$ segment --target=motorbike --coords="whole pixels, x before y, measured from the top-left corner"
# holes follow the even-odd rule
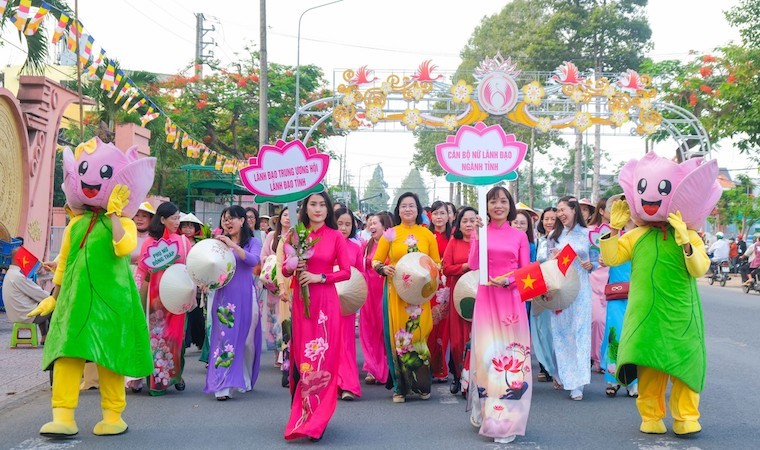
[[[750,284],[743,284],[742,286],[742,290],[743,292],[748,294],[754,291],[759,292],[760,292],[760,280],[757,279],[757,277],[753,277]]]
[[[715,281],[718,281],[722,287],[725,286],[727,281],[730,280],[729,273],[730,269],[728,260],[717,261],[711,261],[710,269],[711,273],[708,279],[708,284],[713,285]]]

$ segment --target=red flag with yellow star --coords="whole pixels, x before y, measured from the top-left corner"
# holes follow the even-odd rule
[[[568,243],[557,255],[557,260],[559,269],[564,276],[573,262],[577,256],[577,254],[571,246]]]
[[[25,247],[20,247],[17,252],[15,256],[15,262],[20,268],[23,274],[27,277],[32,273],[37,270],[40,264],[39,260],[29,251]]]
[[[517,270],[510,276],[510,282],[515,284],[523,301],[527,301],[531,299],[547,293],[548,289],[543,277],[539,262],[535,262]]]

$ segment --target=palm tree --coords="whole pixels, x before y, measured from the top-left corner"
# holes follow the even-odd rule
[[[45,31],[43,22],[36,33],[30,36],[25,36],[19,32],[19,40],[23,43],[25,37],[27,52],[27,57],[22,68],[22,72],[32,74],[43,74],[47,65],[48,49],[48,37]],[[3,30],[7,25],[11,23],[9,19],[15,16],[19,2],[16,0],[9,1],[9,3],[2,17],[0,17],[0,30]],[[64,0],[47,0],[50,5],[71,17],[73,13]]]

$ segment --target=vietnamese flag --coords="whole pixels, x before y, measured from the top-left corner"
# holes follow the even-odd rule
[[[548,289],[541,271],[540,263],[535,262],[517,270],[510,276],[510,282],[515,284],[523,301],[527,301],[531,299],[547,293]]]
[[[557,255],[558,266],[562,274],[565,275],[570,266],[578,255],[568,243]]]
[[[23,274],[27,277],[32,273],[36,271],[40,264],[39,260],[30,252],[24,247],[20,247],[17,252],[15,256],[15,262],[20,268]]]

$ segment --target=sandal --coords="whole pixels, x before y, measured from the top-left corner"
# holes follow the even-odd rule
[[[228,396],[224,395],[226,396],[216,397],[217,402],[218,401],[226,401],[230,399],[230,396]]]
[[[615,397],[617,393],[621,386],[620,385],[616,385],[608,384],[605,390],[605,394],[609,397]]]
[[[373,375],[369,374],[368,373],[364,380],[366,385],[373,385],[377,383],[377,381],[376,379]]]
[[[547,376],[547,374],[543,372],[540,372],[537,376],[537,380],[540,382],[546,382],[548,381]]]
[[[555,379],[553,379],[552,382],[553,382],[553,386],[555,390],[560,390],[564,387]]]
[[[631,389],[627,388],[626,387],[627,393],[627,395],[632,398],[637,398],[639,394],[638,393],[637,385]]]
[[[404,403],[405,401],[405,395],[401,394],[393,394],[393,395],[392,399],[394,403]]]

